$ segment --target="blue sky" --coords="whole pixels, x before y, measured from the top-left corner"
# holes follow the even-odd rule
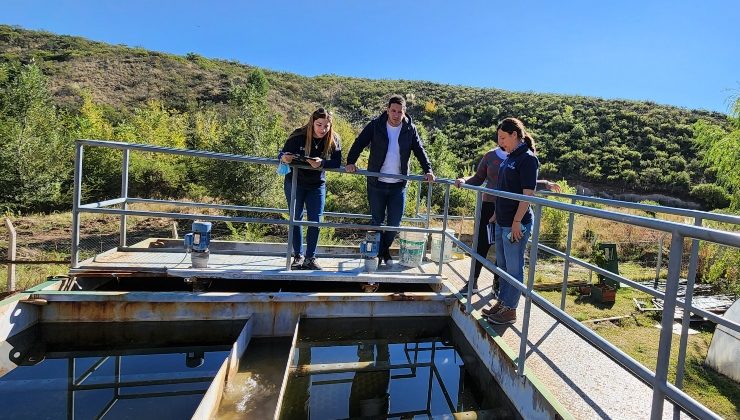
[[[546,92],[653,101],[663,104],[728,112],[730,98],[740,94],[740,0],[694,2],[681,0],[549,1],[335,0],[315,1],[281,0],[261,1],[55,0],[25,0],[3,3],[0,23],[84,37],[114,44],[122,44],[178,54],[193,52],[212,58],[231,59],[260,67],[306,75],[332,74],[380,79],[405,79],[521,91]]]

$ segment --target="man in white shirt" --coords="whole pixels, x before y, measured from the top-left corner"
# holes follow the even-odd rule
[[[389,100],[386,111],[366,125],[353,144],[347,156],[347,164],[345,168],[347,172],[356,172],[355,163],[364,149],[370,147],[368,171],[392,175],[408,175],[408,169],[411,152],[415,155],[421,166],[426,180],[430,182],[435,180],[429,159],[417,130],[410,117],[406,113],[406,101],[401,95],[392,95]],[[367,177],[368,199],[373,225],[381,225],[385,221],[387,226],[399,226],[404,211],[406,194],[406,180],[390,177]],[[390,267],[393,263],[389,249],[396,236],[396,231],[385,231],[382,235],[379,253],[379,263],[384,262]]]

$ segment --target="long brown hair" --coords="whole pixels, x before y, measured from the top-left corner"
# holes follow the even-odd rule
[[[523,140],[527,145],[530,150],[535,154],[536,152],[535,142],[533,138],[526,129],[522,121],[516,118],[508,117],[501,121],[498,126],[496,130],[501,130],[509,134],[516,132],[519,138]]]
[[[325,140],[325,145],[322,154],[322,159],[329,159],[333,151],[336,150],[337,146],[333,128],[333,114],[321,106],[313,112],[309,118],[309,120],[305,127],[306,131],[306,135],[305,150],[306,156],[310,156],[310,152],[313,141],[313,133],[314,135],[313,126],[315,120],[325,118],[329,124],[329,128],[323,139]]]

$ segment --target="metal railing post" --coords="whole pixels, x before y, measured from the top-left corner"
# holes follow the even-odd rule
[[[450,184],[446,184],[445,193],[445,202],[444,206],[443,219],[443,225],[441,237],[442,242],[441,242],[439,254],[439,260],[438,275],[442,275],[444,259],[444,255],[446,239],[446,234],[448,222],[448,211],[450,195]]]
[[[670,357],[673,324],[681,266],[681,260],[683,248],[683,236],[673,231],[670,246],[668,265],[668,277],[666,282],[665,297],[663,308],[659,343],[655,375],[653,385],[653,392],[651,416],[653,420],[662,418],[665,395]]]
[[[561,293],[561,298],[560,309],[565,311],[566,299],[567,287],[569,272],[570,260],[572,248],[572,240],[574,225],[574,221],[575,215],[573,212],[569,212],[568,228],[565,257],[565,262],[563,276],[563,283]],[[576,200],[575,198],[571,200],[571,204],[576,204]]]
[[[431,215],[432,197],[432,192],[433,184],[429,182],[427,182],[427,204],[426,225],[426,229],[430,228]]]
[[[128,198],[129,165],[130,157],[130,153],[129,149],[124,149],[123,152],[122,173],[121,180],[121,199],[127,200]],[[127,215],[123,214],[120,219],[120,231],[119,235],[121,247],[127,247]],[[128,204],[126,200],[123,203],[123,209],[128,211]]]
[[[693,239],[692,242],[688,269],[686,290],[684,300],[684,307],[682,321],[682,328],[680,338],[675,384],[678,389],[682,389],[685,367],[686,350],[688,338],[688,332],[691,314],[690,308],[692,303],[696,274],[697,274],[699,243],[699,239]],[[680,418],[680,411],[677,406],[674,406],[674,419]],[[694,226],[702,226],[703,219],[696,216]]]
[[[9,234],[8,249],[8,261],[15,261],[17,254],[17,233],[9,217],[5,217],[5,224]],[[16,288],[16,265],[11,262],[8,265],[7,288],[7,292],[14,292]]]
[[[291,190],[288,204],[289,208],[288,220],[289,218],[286,258],[286,270],[290,271],[291,267],[291,258],[293,234],[296,199],[297,181],[297,168],[292,166]]]
[[[433,183],[429,182],[426,182],[427,186],[427,207],[426,222],[425,227],[428,231],[430,229],[431,219],[431,213],[432,193]],[[422,249],[422,261],[426,254],[426,247],[427,243],[426,240]],[[426,238],[426,233],[425,236]]]
[[[662,259],[664,243],[666,233],[662,233],[660,237],[659,242],[655,277],[653,288],[657,290],[658,288],[660,276],[660,272],[662,265]]]
[[[532,241],[530,247],[527,284],[527,289],[525,299],[525,305],[523,317],[523,322],[518,360],[518,364],[517,371],[520,376],[524,376],[524,369],[528,336],[528,332],[532,300],[532,294],[538,250],[539,236],[541,221],[542,205],[533,205],[534,209],[534,214],[532,236]]]
[[[423,183],[422,181],[419,181],[416,193],[416,198],[415,217],[418,218],[419,216],[419,210],[421,202],[421,190]]]
[[[477,252],[477,246],[479,234],[479,229],[481,221],[482,192],[478,191],[476,198],[476,206],[474,216],[474,223],[473,238],[471,246],[473,252]],[[471,254],[471,267],[470,265],[466,301],[467,299],[466,308],[467,313],[472,313],[472,294],[473,284],[475,280],[475,266],[477,261]]]
[[[71,259],[71,268],[77,268],[79,264],[80,225],[80,215],[79,208],[81,204],[82,165],[84,152],[83,145],[78,143],[75,147],[74,187],[73,194],[72,219]]]

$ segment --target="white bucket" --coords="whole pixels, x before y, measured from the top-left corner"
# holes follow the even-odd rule
[[[400,233],[399,239],[400,245],[399,264],[409,267],[416,267],[422,264],[425,251],[427,237],[426,233],[409,232],[404,231]]]
[[[442,245],[442,235],[433,235],[431,241],[430,258],[432,261],[439,262],[441,243]],[[442,260],[444,262],[449,262],[452,257],[452,252],[453,244],[451,240],[444,234],[445,243],[444,241],[444,254]],[[456,232],[452,229],[447,229],[446,232],[454,236]]]

